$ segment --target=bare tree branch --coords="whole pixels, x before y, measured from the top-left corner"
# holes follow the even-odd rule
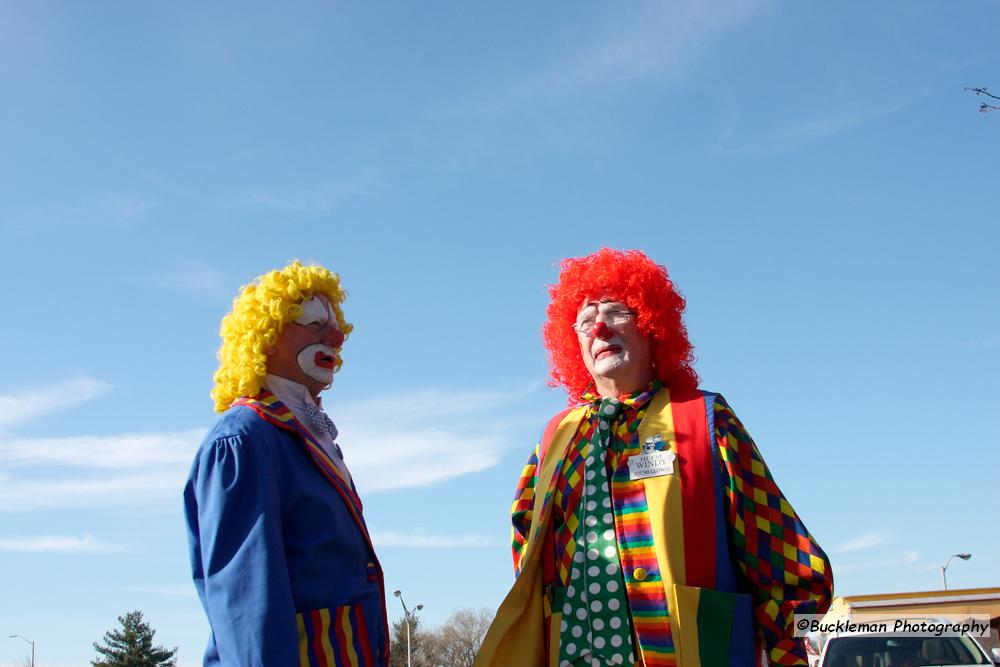
[[[999,97],[988,92],[987,88],[973,87],[967,87],[963,90],[975,92],[977,95],[984,94],[995,99],[1000,100],[1000,97]]]
[[[485,608],[480,609],[461,609],[453,613],[445,623],[433,631],[425,640],[424,648],[426,660],[430,667],[471,667],[477,655],[483,640],[493,618],[493,612]]]
[[[1000,100],[1000,96],[994,95],[988,91],[988,89],[984,87],[965,87],[964,90],[973,92],[977,95],[985,95],[996,100]],[[985,103],[981,103],[979,110],[982,113],[986,113],[997,110],[1000,110],[1000,106]]]

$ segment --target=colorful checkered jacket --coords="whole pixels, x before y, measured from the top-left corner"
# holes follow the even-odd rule
[[[794,613],[823,613],[832,598],[832,574],[829,561],[775,484],[752,440],[721,395],[700,391],[674,393],[662,388],[653,398],[611,477],[616,527],[633,625],[643,666],[717,667],[755,664],[763,647],[772,665],[807,665],[803,643],[792,636]],[[570,447],[586,427],[586,405],[559,414],[551,421],[520,478],[512,510],[514,566],[518,576],[484,642],[476,667],[499,667],[513,664],[543,667],[557,664],[560,616],[559,596],[563,580],[554,547],[553,500]],[[628,479],[627,460],[649,439],[676,454],[674,474],[632,481]]]

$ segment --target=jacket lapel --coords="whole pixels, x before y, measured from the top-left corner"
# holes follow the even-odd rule
[[[234,401],[233,405],[243,405],[253,410],[260,417],[279,428],[294,433],[310,458],[327,480],[343,498],[363,533],[368,538],[367,530],[361,515],[362,504],[350,480],[343,475],[339,467],[332,461],[318,441],[314,437],[295,417],[292,411],[267,390],[263,389],[254,397],[243,397]]]

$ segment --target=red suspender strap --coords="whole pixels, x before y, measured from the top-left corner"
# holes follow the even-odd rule
[[[570,407],[560,412],[550,419],[543,431],[539,446],[538,467],[540,468],[546,452],[550,444],[556,430],[565,417],[574,408]]]
[[[706,404],[702,392],[701,391],[671,392],[671,407],[675,433],[681,489],[685,560],[685,584],[689,586],[716,588],[717,550],[717,524],[712,446],[709,440]]]

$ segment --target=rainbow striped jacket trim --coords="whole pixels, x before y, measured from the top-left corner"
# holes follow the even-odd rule
[[[298,628],[299,644],[299,667],[363,667],[378,665],[372,653],[363,611],[361,605],[352,605],[331,609],[323,609],[297,614],[296,620]]]

